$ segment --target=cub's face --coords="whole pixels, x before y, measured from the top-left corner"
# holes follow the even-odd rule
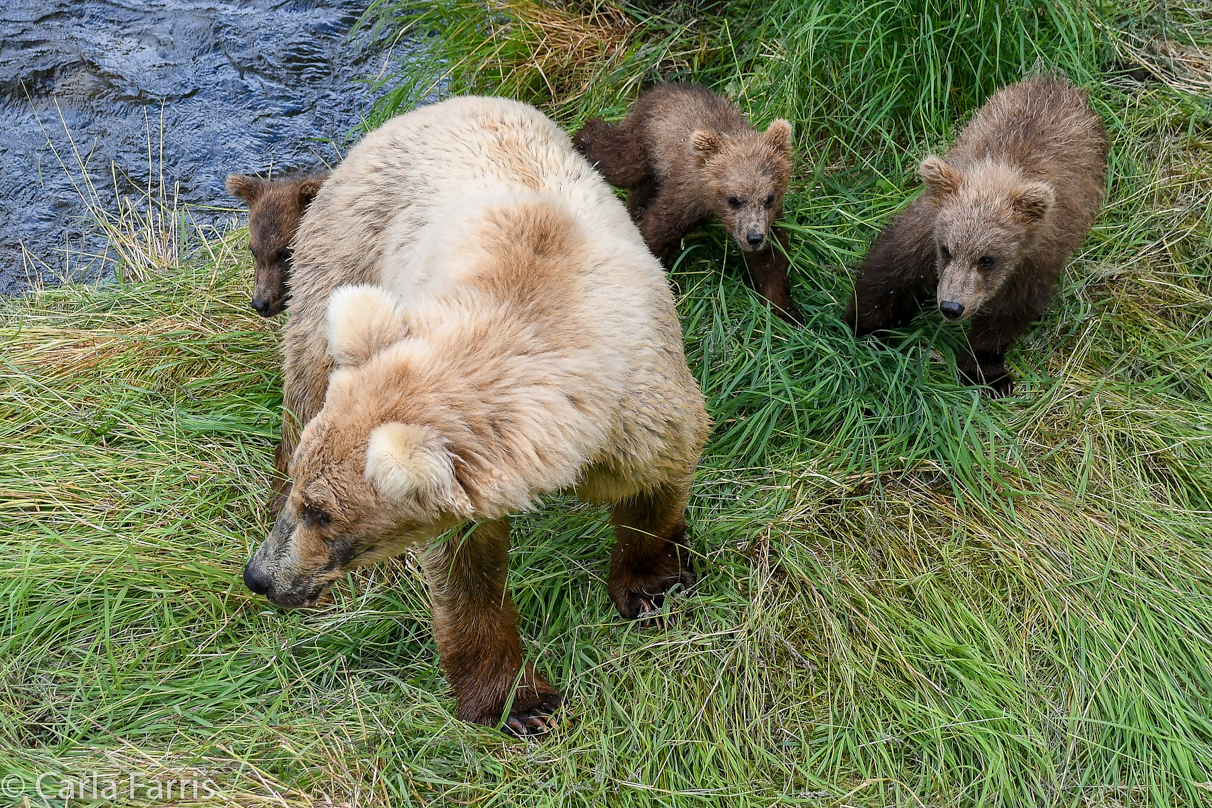
[[[252,307],[262,316],[269,317],[280,313],[285,307],[289,297],[288,283],[293,261],[291,245],[305,210],[317,193],[323,181],[323,177],[290,180],[266,181],[253,177],[233,175],[228,177],[227,188],[232,195],[244,200],[249,206],[250,249],[256,262]]]
[[[331,376],[323,410],[305,427],[291,464],[292,492],[268,537],[245,566],[244,580],[248,588],[284,608],[312,606],[332,583],[352,568],[393,556],[472,517],[472,505],[454,473],[455,458],[442,436],[428,426],[391,420],[399,405],[392,397],[393,376],[409,372],[407,333],[388,293],[373,286],[342,287],[333,296],[329,311],[329,349],[340,366]]]
[[[1033,248],[1038,230],[1053,205],[1054,193],[1049,184],[1025,181],[1017,171],[998,165],[978,164],[965,173],[932,156],[923,163],[921,173],[927,185],[929,197],[937,209],[934,232],[938,276],[937,301],[940,313],[948,320],[959,322],[970,319],[996,298],[1020,267],[1024,258]]]
[[[781,212],[791,169],[790,140],[790,125],[785,121],[774,121],[766,133],[747,135],[721,135],[700,130],[692,136],[692,148],[701,159],[711,197],[709,204],[713,212],[723,223],[743,251],[756,251],[768,246],[771,226]]]

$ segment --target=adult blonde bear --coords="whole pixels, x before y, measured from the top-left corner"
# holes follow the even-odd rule
[[[620,613],[631,619],[648,615],[672,586],[695,582],[686,544],[684,513],[690,484],[709,427],[701,393],[686,365],[680,330],[665,272],[648,250],[621,203],[554,124],[529,106],[501,99],[460,97],[393,119],[354,148],[321,189],[301,224],[296,243],[292,313],[285,330],[285,420],[282,447],[293,483],[272,532],[245,567],[248,588],[287,608],[312,605],[349,568],[391,556],[455,527],[458,533],[423,553],[439,650],[462,718],[523,734],[545,730],[560,695],[524,660],[513,607],[505,589],[510,514],[533,506],[543,494],[564,490],[611,507],[616,536],[607,588]]]

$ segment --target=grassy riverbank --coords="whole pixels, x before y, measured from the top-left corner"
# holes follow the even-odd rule
[[[568,697],[564,725],[543,742],[517,742],[452,719],[453,700],[438,665],[420,573],[406,560],[357,573],[317,612],[281,614],[242,588],[240,566],[266,531],[264,508],[280,401],[278,327],[251,312],[246,232],[189,241],[167,251],[145,228],[125,232],[127,280],[101,288],[70,286],[0,303],[0,788],[0,804],[69,804],[480,805],[1170,805],[1212,803],[1212,108],[1212,20],[1201,5],[968,3],[874,2],[729,2],[721,14],[668,10],[443,0],[399,6],[386,22],[430,44],[379,114],[441,92],[496,91],[537,103],[571,129],[591,114],[621,115],[644,80],[694,77],[732,93],[757,122],[790,117],[800,157],[789,202],[795,296],[809,323],[800,333],[773,319],[740,279],[744,263],[717,227],[695,236],[674,275],[690,360],[717,423],[690,504],[701,585],[672,604],[680,619],[668,632],[640,632],[618,619],[603,589],[610,530],[603,513],[559,499],[518,521],[511,581],[529,651]],[[1064,71],[1088,88],[1114,139],[1109,203],[1045,318],[1009,357],[1020,381],[1015,397],[994,403],[957,384],[951,368],[959,337],[932,319],[920,319],[893,351],[851,339],[840,320],[854,265],[880,224],[915,192],[913,170],[995,87],[1037,66]],[[138,264],[143,241],[171,260]]]

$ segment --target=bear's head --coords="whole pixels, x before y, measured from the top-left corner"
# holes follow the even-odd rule
[[[1055,203],[1055,192],[1051,184],[1027,180],[1018,169],[992,160],[980,160],[964,171],[935,156],[929,156],[920,165],[920,174],[927,188],[928,199],[936,210],[934,233],[938,274],[937,303],[945,319],[956,321],[968,320],[994,298],[1014,275],[1036,243],[1036,237]]]
[[[256,263],[252,306],[261,316],[269,317],[280,313],[285,307],[289,296],[288,281],[292,265],[291,244],[305,211],[320,189],[327,175],[317,175],[304,178],[268,181],[256,177],[232,174],[227,177],[226,188],[229,194],[244,201],[249,207],[250,248]]]
[[[742,250],[755,251],[767,247],[771,225],[780,213],[791,170],[791,124],[785,120],[779,119],[772,122],[765,133],[725,134],[698,129],[691,136],[691,147],[703,166],[712,211],[723,222]]]
[[[329,381],[324,407],[305,427],[291,463],[292,490],[272,530],[245,567],[244,581],[251,590],[285,609],[313,605],[329,585],[353,568],[392,556],[472,517],[472,504],[456,476],[457,459],[440,433],[424,423],[404,421],[410,411],[401,379],[416,372],[419,357],[417,341],[409,338],[408,327],[388,292],[372,286],[346,286],[334,292],[328,310],[328,347],[337,365]]]

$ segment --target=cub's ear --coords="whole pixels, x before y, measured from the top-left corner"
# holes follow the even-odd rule
[[[248,204],[252,204],[262,193],[266,184],[263,180],[251,176],[232,174],[226,178],[225,187],[228,193],[232,196],[243,200]]]
[[[1030,182],[1022,185],[1011,194],[1011,203],[1016,213],[1029,223],[1038,224],[1047,214],[1055,202],[1055,192],[1052,185],[1042,182]]]
[[[355,285],[338,288],[330,297],[327,315],[327,336],[330,356],[342,367],[355,367],[362,364],[379,351],[407,337],[408,330],[390,294],[380,287],[369,285]]]
[[[702,130],[695,130],[691,136],[690,142],[692,150],[702,159],[706,159],[717,154],[722,146],[722,141],[719,135],[713,132]]]
[[[789,154],[791,150],[792,127],[789,121],[782,119],[775,119],[769,126],[764,134],[764,136],[771,145],[782,152]]]
[[[324,176],[308,177],[300,182],[298,190],[298,203],[301,209],[306,209],[319,191],[326,177]]]
[[[929,192],[936,199],[940,199],[956,191],[962,180],[962,174],[939,157],[931,155],[924,159],[919,168],[919,173]]]
[[[467,494],[457,480],[454,469],[455,458],[438,432],[428,426],[391,422],[376,427],[370,434],[366,457],[365,476],[385,499],[397,505],[414,504],[426,510],[451,513],[465,517],[471,516],[474,509]]]

